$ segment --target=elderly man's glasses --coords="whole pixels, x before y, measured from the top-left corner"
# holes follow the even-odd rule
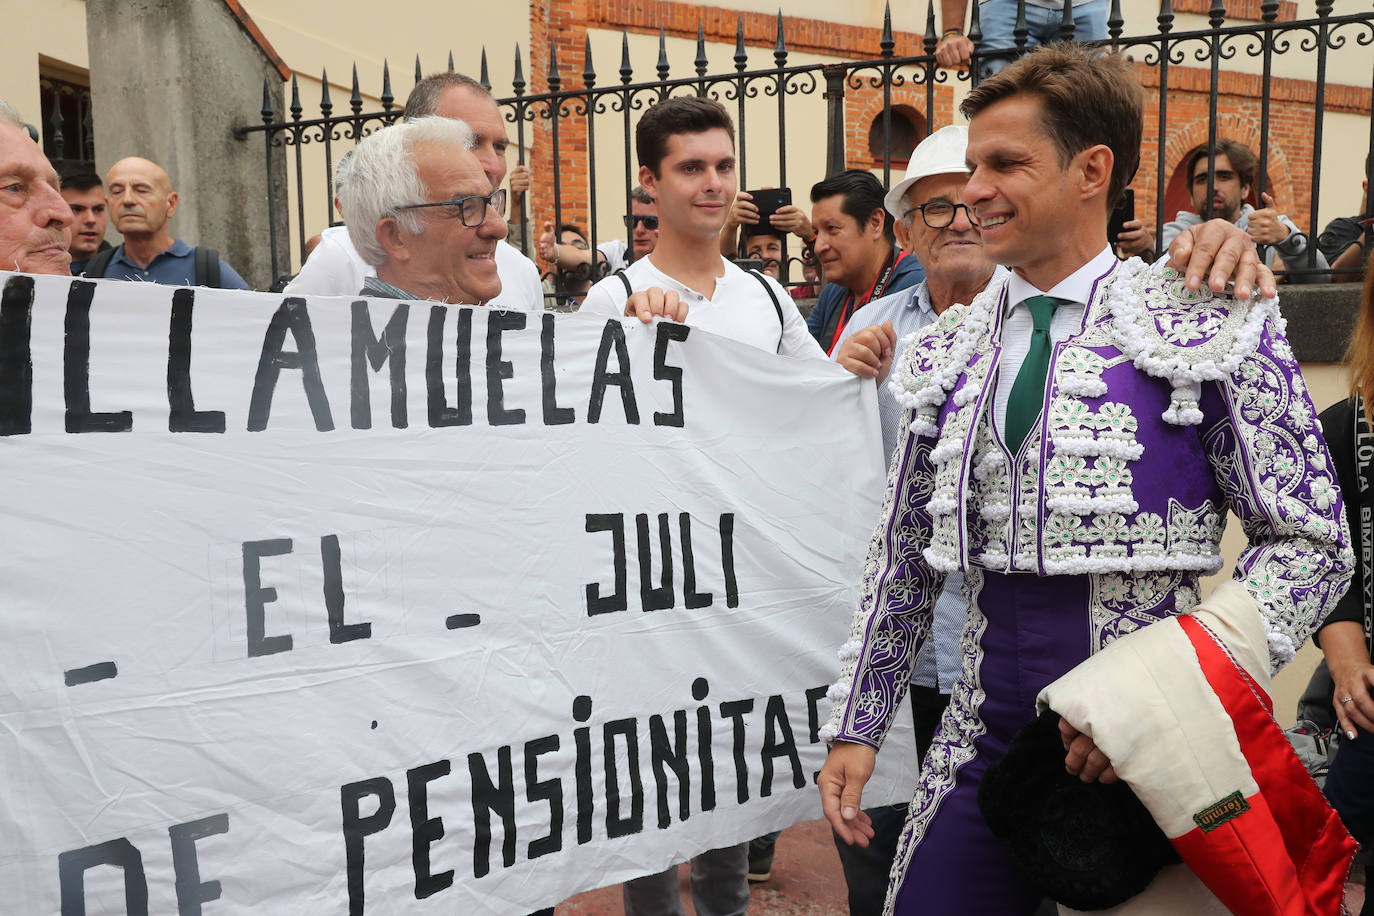
[[[966,204],[960,203],[956,204],[945,201],[932,201],[910,209],[903,214],[902,219],[909,225],[913,222],[915,213],[919,211],[923,220],[928,227],[935,229],[943,229],[951,225],[958,210],[962,208],[965,212],[967,218],[972,226],[978,226],[979,222],[974,213]]]
[[[473,228],[481,226],[485,219],[488,205],[500,215],[504,215],[507,199],[507,190],[498,189],[485,196],[469,196],[448,201],[398,206],[398,210],[434,208],[443,208],[440,213],[450,219],[460,219],[464,227]]]
[[[653,232],[659,228],[659,221],[658,216],[630,214],[624,216],[625,227],[633,231],[637,223],[643,223],[646,229]]]

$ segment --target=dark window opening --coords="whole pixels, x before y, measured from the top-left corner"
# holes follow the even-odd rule
[[[869,130],[869,151],[876,169],[882,167],[885,157],[890,152],[891,168],[905,168],[912,152],[927,134],[926,118],[911,106],[898,105],[891,108],[890,148],[884,128],[884,115],[880,112],[874,119]]]

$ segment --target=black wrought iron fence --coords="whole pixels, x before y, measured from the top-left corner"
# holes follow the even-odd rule
[[[606,237],[597,188],[611,181],[623,188],[625,204],[612,219],[627,213],[636,170],[631,145],[633,114],[671,95],[693,94],[715,97],[734,111],[741,188],[749,187],[748,174],[762,162],[750,155],[757,121],[776,131],[776,171],[780,186],[788,185],[789,116],[802,98],[821,93],[825,105],[825,173],[833,173],[855,159],[854,140],[845,123],[855,98],[880,98],[873,166],[889,185],[907,150],[894,147],[894,95],[924,102],[914,141],[954,117],[952,87],[959,82],[976,82],[988,62],[1020,56],[1030,44],[1024,0],[1019,0],[1011,50],[985,51],[976,2],[968,35],[976,46],[969,68],[943,69],[934,56],[939,41],[933,0],[928,0],[926,27],[917,54],[899,55],[888,9],[874,58],[830,63],[791,64],[780,14],[769,67],[752,66],[741,18],[737,27],[731,70],[712,72],[704,30],[699,24],[691,75],[674,76],[662,30],[652,77],[642,78],[631,63],[629,35],[621,31],[621,59],[608,84],[594,64],[591,37],[587,36],[581,72],[569,75],[551,46],[541,89],[533,92],[517,45],[510,94],[494,93],[513,132],[521,165],[545,151],[551,173],[510,214],[526,254],[533,253],[532,206],[557,226],[565,222],[565,189],[578,188],[593,246]],[[1314,243],[1326,219],[1374,212],[1374,189],[1360,202],[1358,173],[1329,177],[1351,187],[1349,204],[1341,213],[1319,214],[1323,151],[1331,109],[1364,116],[1359,162],[1374,145],[1374,120],[1368,116],[1374,88],[1374,1],[1361,11],[1352,0],[1337,15],[1334,0],[1316,0],[1313,17],[1280,21],[1281,0],[1259,3],[1260,20],[1229,21],[1224,0],[1212,0],[1205,27],[1179,30],[1172,0],[1162,0],[1152,33],[1127,37],[1119,0],[1112,0],[1106,39],[1089,43],[1124,53],[1135,62],[1147,91],[1149,124],[1138,182],[1145,181],[1152,212],[1137,214],[1154,228],[1159,250],[1171,177],[1181,158],[1169,146],[1184,107],[1196,127],[1200,105],[1206,136],[1193,136],[1191,145],[1212,148],[1227,131],[1223,119],[1245,124],[1259,146],[1255,191],[1269,187],[1274,173],[1274,128],[1283,122],[1291,193],[1305,200],[1306,234]],[[313,226],[336,222],[332,177],[339,149],[402,116],[388,63],[383,63],[380,109],[366,111],[355,64],[347,109],[336,111],[325,72],[317,117],[307,117],[294,76],[288,112],[278,116],[265,82],[259,124],[238,127],[238,138],[262,135],[269,186],[276,180],[271,166],[274,149],[287,148],[295,178],[295,242],[303,253],[312,222],[306,211],[306,173],[321,175],[325,200]],[[614,130],[623,142],[614,162],[598,161],[598,131]],[[571,135],[586,154],[585,169],[569,170],[562,152]],[[1328,75],[1337,63],[1345,73],[1363,74],[1364,83],[1333,82]],[[1074,39],[1072,7],[1066,3],[1059,37]],[[1315,244],[1310,244],[1304,264],[1289,265],[1294,271],[1315,272]],[[275,212],[272,223],[273,272],[281,273]],[[485,49],[479,64],[479,82],[492,90]],[[1374,227],[1365,226],[1364,247],[1368,251]],[[1206,201],[1212,200],[1212,175],[1209,169]],[[415,81],[425,72],[416,57]]]

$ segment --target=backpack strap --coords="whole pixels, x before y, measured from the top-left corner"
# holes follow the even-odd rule
[[[782,335],[785,330],[785,320],[781,305],[771,285],[768,283],[766,278],[760,271],[751,269],[749,273],[755,277],[763,287],[774,307],[779,322],[780,330],[780,337],[777,352],[781,351]]]
[[[86,263],[81,275],[87,278],[100,278],[104,277],[116,249],[114,246],[98,252]]]
[[[623,268],[614,272],[613,275],[619,279],[625,288],[627,298],[633,294],[633,291],[630,282],[626,276],[625,269]]]
[[[216,249],[197,247],[193,249],[194,263],[194,285],[202,287],[221,288],[220,259]]]

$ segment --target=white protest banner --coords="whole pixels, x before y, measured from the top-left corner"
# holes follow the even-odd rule
[[[793,361],[684,327],[379,300],[318,299],[0,274],[0,476],[6,489],[0,571],[0,900],[14,913],[522,913],[820,813],[813,778],[825,755],[817,736],[882,492],[873,388],[823,360]],[[866,801],[905,800],[913,784],[910,724],[892,737]]]

